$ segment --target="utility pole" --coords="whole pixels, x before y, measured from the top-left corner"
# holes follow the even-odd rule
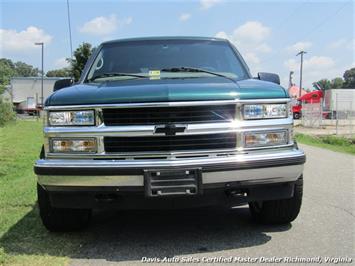
[[[70,49],[70,59],[72,59],[73,55],[72,40],[71,25],[70,15],[70,11],[69,0],[67,0],[67,10],[68,26],[69,33]]]
[[[43,108],[43,102],[44,96],[43,89],[44,73],[44,43],[42,42],[36,42],[35,45],[40,45],[41,47],[41,73],[42,71],[41,80],[41,108]]]
[[[303,72],[302,74],[303,70],[303,55],[307,53],[308,52],[301,50],[303,51],[301,51],[295,56],[301,55],[300,73],[300,80],[299,93],[299,97],[301,97],[302,85],[302,76]]]
[[[292,80],[294,72],[295,71],[290,71],[289,76],[289,88],[293,86],[293,81]]]

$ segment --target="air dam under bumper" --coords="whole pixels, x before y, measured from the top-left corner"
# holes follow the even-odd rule
[[[121,188],[142,188],[144,185],[144,170],[155,169],[183,169],[200,168],[202,172],[202,182],[203,188],[214,187],[223,187],[228,183],[237,182],[241,184],[260,184],[290,182],[296,181],[302,174],[305,161],[305,156],[302,150],[296,148],[289,150],[256,152],[245,154],[232,155],[227,157],[219,157],[153,160],[97,160],[43,159],[37,161],[34,167],[35,172],[38,176],[38,183],[50,191],[76,190],[78,187],[90,189],[109,187]]]

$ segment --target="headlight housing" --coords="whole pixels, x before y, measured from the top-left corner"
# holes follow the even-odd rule
[[[244,144],[246,148],[253,147],[262,147],[269,146],[286,145],[288,142],[288,134],[286,130],[281,131],[259,132],[248,132],[244,133]]]
[[[90,126],[95,125],[95,114],[93,110],[86,110],[84,111],[50,111],[48,115],[48,121],[50,126]]]
[[[281,118],[286,118],[287,116],[287,111],[288,107],[287,104],[245,104],[243,108],[243,118],[247,120],[258,119],[262,119]]]
[[[95,153],[97,150],[96,139],[94,138],[82,138],[78,139],[60,138],[54,138],[50,140],[50,151],[54,153]]]

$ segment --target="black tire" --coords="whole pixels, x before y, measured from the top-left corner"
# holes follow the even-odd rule
[[[54,208],[51,206],[48,194],[38,183],[37,185],[38,203],[39,207],[40,215],[43,225],[51,232],[59,232],[76,231],[85,228],[89,223],[91,216],[91,210],[83,209],[74,209],[58,208]]]
[[[300,119],[300,113],[293,113],[293,118],[296,119]]]
[[[301,206],[302,202],[303,188],[303,179],[301,176],[297,181],[294,188],[294,194],[292,198],[286,199],[274,200],[259,202],[249,202],[249,208],[252,216],[257,222],[265,224],[284,224],[289,223],[296,219],[300,211]]]

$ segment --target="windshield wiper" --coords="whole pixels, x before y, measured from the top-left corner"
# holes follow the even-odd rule
[[[185,67],[181,66],[183,67],[178,67],[166,68],[159,70],[162,72],[188,72],[205,73],[210,74],[216,76],[223,77],[231,80],[234,81],[233,79],[225,75],[210,71],[199,68],[189,67]]]
[[[88,81],[93,81],[100,78],[111,77],[124,76],[140,78],[147,78],[147,76],[137,74],[125,73],[115,72],[111,72],[109,73],[105,73],[95,76],[91,77],[93,78],[88,79]]]

